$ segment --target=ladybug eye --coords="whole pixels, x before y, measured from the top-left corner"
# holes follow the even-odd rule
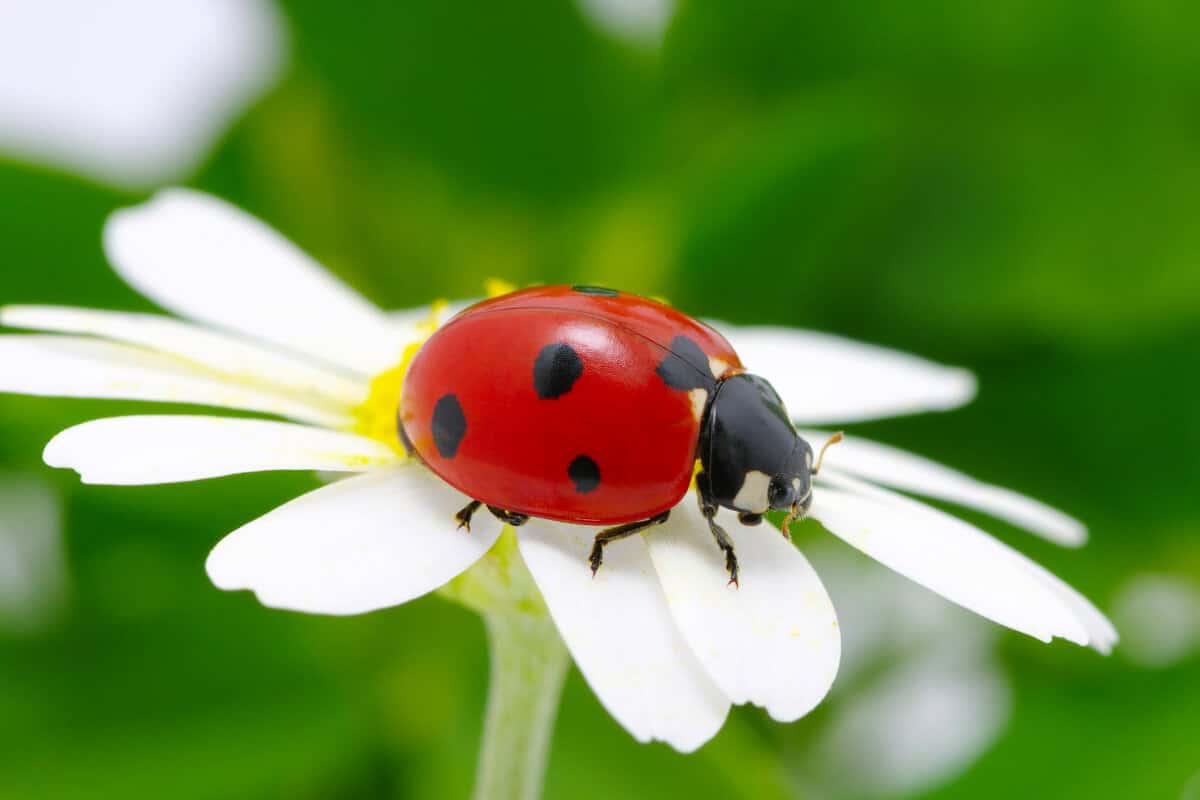
[[[793,485],[778,478],[773,478],[770,483],[768,489],[768,500],[771,507],[780,510],[790,508],[797,500],[796,492]]]

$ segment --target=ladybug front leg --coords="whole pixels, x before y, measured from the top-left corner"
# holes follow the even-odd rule
[[[609,543],[623,539],[652,527],[666,522],[670,514],[670,509],[651,518],[610,528],[600,532],[595,538],[589,560],[593,578],[602,564],[604,547]]]
[[[726,568],[730,576],[729,583],[735,586],[739,586],[739,566],[732,541],[724,529],[715,520],[719,507],[711,495],[707,478],[705,472],[699,472],[696,477],[696,488],[700,509],[718,546],[725,555],[726,563]]]

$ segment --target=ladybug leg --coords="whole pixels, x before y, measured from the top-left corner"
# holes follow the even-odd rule
[[[723,527],[716,523],[714,517],[706,515],[709,527],[717,545],[725,555],[726,563],[726,568],[730,578],[728,583],[736,587],[740,586],[739,581],[739,566],[732,541]]]
[[[666,522],[670,515],[670,509],[651,518],[606,529],[596,535],[589,559],[593,578],[602,564],[604,547],[608,544],[625,538],[660,524]]]
[[[498,519],[504,523],[516,527],[523,525],[529,519],[529,515],[509,511],[493,506],[489,505],[488,510]]]
[[[458,528],[461,529],[465,528],[469,534],[470,530],[470,523],[474,514],[482,504],[480,501],[473,500],[465,507],[455,514],[455,518],[458,523]]]
[[[700,509],[707,522],[716,543],[725,555],[727,572],[730,576],[729,583],[735,586],[739,586],[739,566],[732,541],[725,530],[715,520],[716,515],[719,507],[709,494],[707,476],[702,472],[697,475],[697,493]],[[757,524],[757,522],[747,522],[743,520],[743,524]]]

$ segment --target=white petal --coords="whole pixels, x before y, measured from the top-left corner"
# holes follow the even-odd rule
[[[715,322],[716,327],[734,347],[747,369],[769,380],[781,396],[794,420],[801,424],[825,424],[844,423],[905,414],[953,409],[972,401],[976,391],[975,377],[967,370],[942,366],[915,356],[822,333],[782,327],[741,327]]]
[[[1020,553],[1012,553],[1044,587],[1053,593],[1063,603],[1068,606],[1078,621],[1083,625],[1088,637],[1088,645],[1107,656],[1118,642],[1120,637],[1113,623],[1086,598],[1079,592],[1043,567]]]
[[[580,9],[598,26],[624,39],[651,44],[660,41],[666,28],[672,17],[676,6],[675,0],[577,0]]]
[[[10,327],[75,334],[86,334],[119,341],[185,359],[216,373],[240,381],[256,383],[275,390],[291,392],[351,408],[366,401],[370,386],[366,383],[239,338],[160,315],[48,306],[7,306],[0,309],[0,323]]]
[[[273,3],[262,0],[212,0],[164,3],[159,0],[38,0],[34,2],[8,1],[0,6],[0,148],[53,166],[61,166],[122,187],[135,188],[181,178],[195,167],[237,114],[270,86],[281,73],[286,51],[284,25]]]
[[[834,691],[840,697],[853,696],[861,685],[900,658],[938,648],[946,648],[983,655],[989,653],[1002,630],[989,621],[952,603],[905,577],[847,547],[832,536],[806,543],[806,555],[829,590],[837,612],[842,636],[842,656]]]
[[[352,427],[354,420],[345,412],[222,379],[177,359],[137,348],[88,338],[36,335],[0,335],[0,391],[43,396],[119,399],[209,405],[277,415],[334,428]]]
[[[1089,636],[1070,606],[1028,569],[1023,558],[1000,542],[967,523],[912,500],[833,473],[821,475],[811,512],[828,530],[881,563],[954,602],[1000,624],[1048,642],[1056,635],[1082,645],[1089,644]]]
[[[145,204],[113,213],[106,224],[104,240],[107,255],[118,273],[137,290],[163,307],[181,315],[248,335],[370,377],[397,362],[404,345],[384,314],[329,273],[288,240],[257,219],[219,199],[190,190],[172,189],[160,193]]]
[[[835,452],[844,446],[852,453],[853,471],[877,481],[990,511],[999,517],[1024,526],[1062,544],[1073,545],[1082,544],[1087,532],[1081,524],[1054,509],[1012,492],[975,481],[967,476],[905,452],[856,438],[849,438],[830,449],[822,478],[837,473],[828,466],[836,463],[844,468],[850,465],[833,461]],[[1090,646],[1107,655],[1120,638],[1111,622],[1085,597],[1043,567],[1017,551],[1009,550],[1009,554],[1024,566],[1036,580],[1069,607],[1075,617],[1086,630]],[[909,468],[914,472],[902,476],[902,480],[892,480],[892,476]],[[871,462],[864,460],[878,453],[880,461]],[[1071,538],[1072,528],[1078,531],[1078,538]],[[866,456],[861,462],[858,457],[864,448]],[[863,470],[857,469],[860,462],[869,465]]]
[[[1043,503],[1008,489],[978,481],[965,474],[916,455],[875,442],[855,437],[846,437],[842,442],[829,448],[824,465],[888,486],[944,500],[985,512],[1065,546],[1080,546],[1087,541],[1087,529],[1081,522]],[[801,435],[818,448],[829,435],[814,431],[802,431]]]
[[[692,752],[716,734],[728,713],[729,700],[714,686],[676,628],[642,538],[636,537],[612,544],[605,550],[605,562],[593,579],[586,561],[596,529],[533,519],[517,530],[520,550],[577,665],[605,708],[639,741],[662,740],[682,752]]]
[[[774,719],[791,722],[812,710],[828,693],[839,667],[840,637],[835,610],[817,575],[802,554],[770,525],[748,528],[736,523],[727,527],[740,562],[740,588],[729,585],[724,559],[695,503],[688,498],[673,510],[671,520],[645,537],[655,569],[660,577],[671,612],[686,640],[718,687],[735,703],[752,703],[765,707]]]
[[[396,462],[398,456],[384,444],[361,436],[288,423],[194,415],[186,416],[161,415],[109,418],[83,423],[60,433],[47,446],[43,457],[50,466],[77,470],[85,484],[140,485],[169,483],[272,470],[304,470],[360,473]]]
[[[313,613],[343,615],[356,614],[397,605],[432,591],[457,576],[485,554],[498,537],[502,526],[488,514],[477,515],[469,532],[458,529],[453,515],[469,501],[423,468],[411,465],[351,477],[308,493],[228,535],[212,551],[205,566],[214,584],[225,590],[251,589],[266,606]]]

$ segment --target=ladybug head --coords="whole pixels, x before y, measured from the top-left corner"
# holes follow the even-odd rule
[[[809,444],[797,434],[780,397],[766,380],[754,375],[742,373],[725,379],[717,385],[703,425],[701,445],[701,459],[710,500],[753,517],[774,509],[797,515],[811,504],[813,452]]]

